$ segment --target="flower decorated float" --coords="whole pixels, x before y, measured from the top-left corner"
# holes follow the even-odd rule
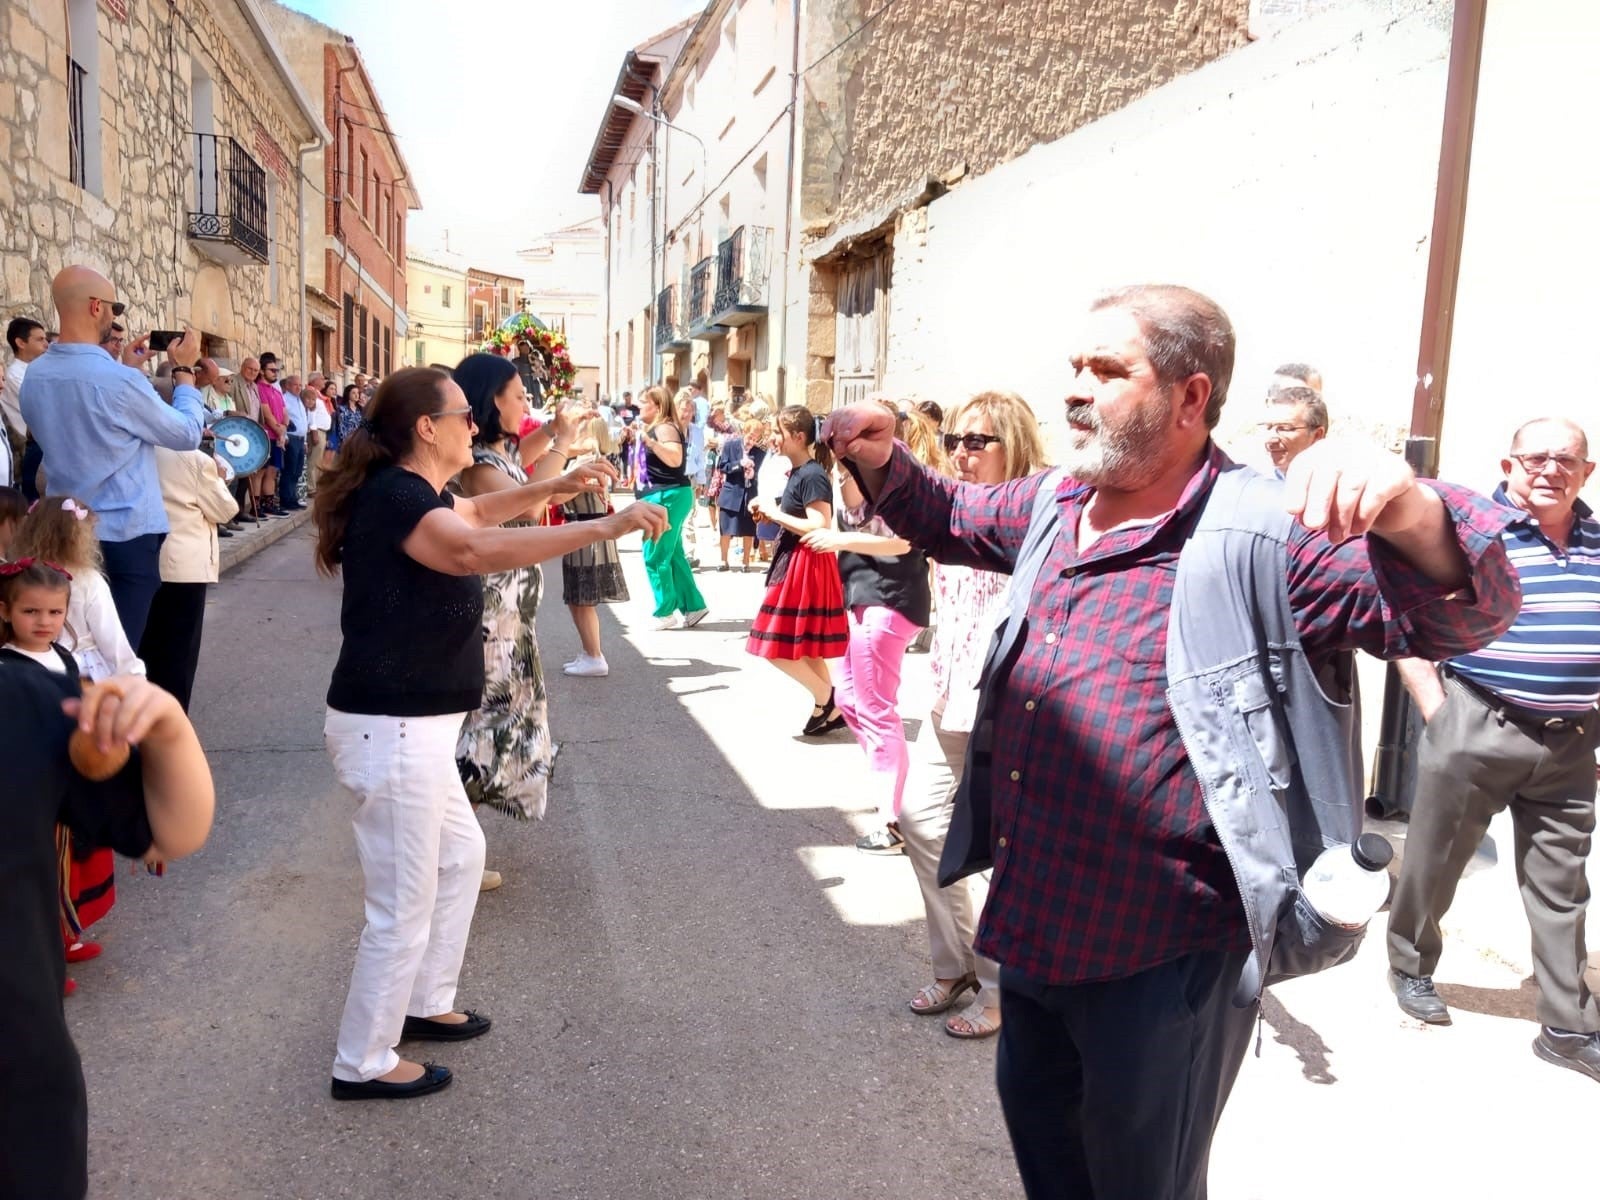
[[[481,348],[485,352],[528,362],[540,384],[543,402],[559,401],[572,396],[576,374],[566,338],[561,332],[547,328],[536,318],[526,313],[519,313],[509,318],[491,333]]]

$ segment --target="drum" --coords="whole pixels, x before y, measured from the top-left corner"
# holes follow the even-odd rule
[[[210,427],[214,441],[214,452],[228,463],[239,476],[252,474],[266,465],[270,455],[270,443],[265,429],[255,421],[239,415],[229,415],[219,419]]]

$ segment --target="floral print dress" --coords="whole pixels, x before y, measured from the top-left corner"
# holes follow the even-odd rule
[[[483,624],[485,683],[482,705],[467,717],[457,748],[458,766],[468,798],[474,804],[485,804],[519,819],[542,818],[546,809],[548,784],[556,754],[547,723],[547,696],[535,630],[535,620],[543,589],[543,572],[536,566],[485,575]],[[492,466],[521,485],[528,479],[520,464],[496,451],[474,447],[474,464]]]

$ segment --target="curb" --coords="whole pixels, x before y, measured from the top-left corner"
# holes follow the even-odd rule
[[[220,574],[226,574],[244,563],[254,556],[309,522],[311,514],[309,507],[286,518],[268,518],[268,523],[246,533],[237,533],[234,537],[223,542],[220,554]]]

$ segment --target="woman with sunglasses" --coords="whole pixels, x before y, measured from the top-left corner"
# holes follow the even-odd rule
[[[938,870],[976,711],[979,681],[997,611],[1007,589],[1008,575],[935,563],[934,590],[939,617],[932,643],[933,692],[930,719],[923,721],[912,749],[912,773],[901,810],[900,831],[924,900],[935,979],[909,1000],[910,1010],[920,1015],[944,1014],[968,992],[975,993],[969,1007],[943,1024],[949,1036],[966,1039],[988,1038],[1000,1030],[999,964],[977,956],[972,945],[988,890],[989,871],[971,876],[943,889],[938,883]],[[1032,474],[1046,466],[1040,429],[1026,401],[1011,393],[985,391],[953,410],[943,442],[953,476],[966,483],[992,486]]]
[[[597,520],[551,528],[501,528],[539,507],[597,487],[612,475],[606,463],[587,464],[558,479],[483,489],[468,499],[445,490],[450,480],[474,465],[473,408],[445,371],[407,367],[386,378],[321,485],[314,503],[319,570],[344,573],[341,649],[329,689],[325,739],[337,778],[358,800],[353,822],[364,877],[366,918],[338,1037],[331,1089],[334,1099],[407,1098],[438,1090],[452,1080],[446,1068],[401,1060],[393,1049],[400,1039],[462,1041],[488,1032],[489,1019],[456,1008],[457,985],[484,868],[484,837],[463,788],[455,751],[465,717],[485,701],[484,578],[520,571],[599,539],[620,537],[636,529],[655,536],[667,523],[663,510],[645,503]]]
[[[547,719],[547,695],[535,625],[544,585],[542,568],[533,565],[489,574],[484,579],[483,649],[486,684],[484,702],[464,723],[456,756],[468,799],[475,805],[485,804],[520,820],[543,817],[555,754]],[[456,486],[471,499],[507,491],[528,484],[531,475],[522,465],[526,439],[520,435],[529,411],[529,394],[513,359],[479,352],[462,360],[452,374],[470,406],[474,428],[470,465],[461,471]],[[537,438],[547,449],[533,460],[532,478],[545,480],[560,472],[576,432],[571,414],[558,409]],[[510,525],[543,524],[546,505],[540,502],[512,516]],[[498,872],[489,871],[482,883],[487,890],[499,886]]]

